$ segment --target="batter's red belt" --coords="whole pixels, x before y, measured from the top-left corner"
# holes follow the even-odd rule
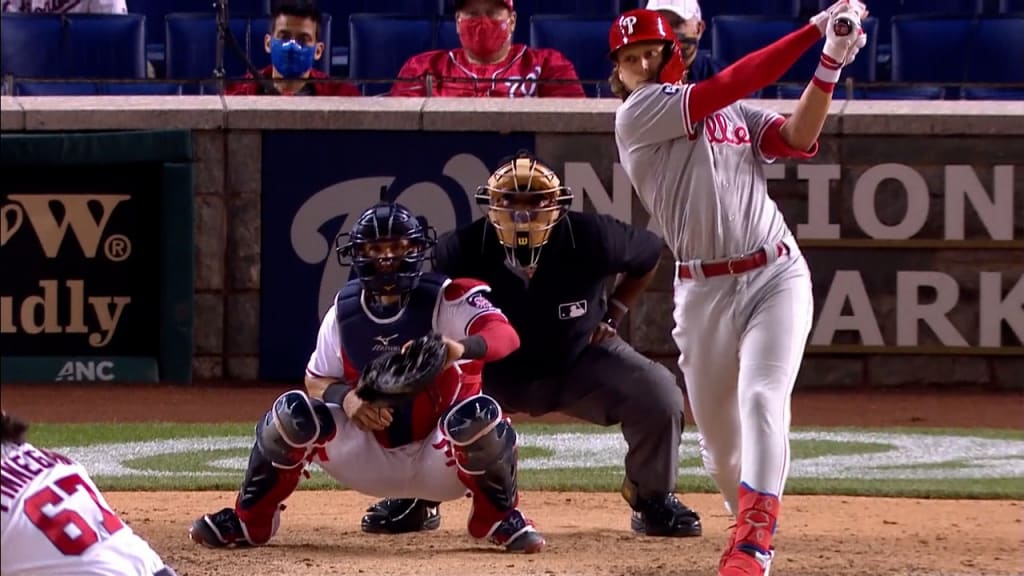
[[[700,264],[705,278],[727,275],[739,275],[765,266],[768,262],[768,256],[766,251],[773,248],[767,248],[749,254],[728,259],[705,262]],[[679,279],[693,279],[690,267],[680,263],[677,267],[677,274]],[[773,247],[778,258],[789,253],[789,248],[785,243],[780,241]]]

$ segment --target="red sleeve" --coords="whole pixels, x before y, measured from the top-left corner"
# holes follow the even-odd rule
[[[416,55],[407,60],[396,77],[404,80],[394,82],[389,92],[389,96],[410,97],[426,97],[426,89],[424,77],[431,70],[431,66],[433,51]],[[435,78],[439,76],[438,72],[434,72]]]
[[[800,150],[789,145],[781,135],[781,127],[785,123],[785,119],[780,117],[773,120],[765,127],[763,133],[760,138],[760,150],[763,156],[767,158],[792,158],[805,159],[814,157],[818,150],[818,143],[816,140],[809,150]]]
[[[715,111],[723,108],[777,81],[787,70],[793,66],[803,53],[821,39],[821,33],[815,25],[808,24],[802,28],[789,34],[767,46],[743,57],[709,79],[695,84],[690,92],[688,101],[689,111],[689,122],[694,125]]]
[[[585,98],[586,96],[573,65],[564,55],[555,50],[545,50],[545,54],[535,54],[539,57],[546,56],[546,61],[543,67],[542,77],[538,92],[539,97],[556,97]],[[545,80],[558,80],[559,82],[552,83]],[[573,82],[565,82],[570,80]]]
[[[490,362],[502,359],[520,347],[520,340],[517,332],[501,314],[483,314],[473,321],[467,332],[472,336],[481,336],[487,343],[487,352],[484,357],[478,360],[484,362]]]

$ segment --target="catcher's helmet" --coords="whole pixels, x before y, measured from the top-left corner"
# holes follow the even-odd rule
[[[651,41],[661,41],[665,43],[665,58],[657,78],[659,82],[673,84],[679,82],[683,79],[686,66],[681,47],[667,19],[657,11],[642,9],[635,9],[622,14],[613,23],[609,32],[609,57],[615,62],[618,50],[627,45]]]
[[[555,172],[526,151],[520,151],[517,155],[502,164],[490,177],[485,185],[478,187],[475,197],[478,204],[484,206],[487,217],[505,250],[508,263],[513,266],[529,269],[536,267],[541,248],[548,240],[552,229],[566,214],[572,202],[573,196],[570,190],[562,184]]]
[[[342,266],[352,266],[365,291],[373,295],[402,295],[412,291],[418,284],[424,262],[428,259],[431,249],[436,243],[436,235],[433,229],[423,223],[406,208],[398,203],[382,202],[367,209],[358,217],[350,232],[340,234],[336,239],[336,251],[339,262]],[[394,246],[389,250],[375,251],[373,244],[387,241],[402,242],[401,246]]]

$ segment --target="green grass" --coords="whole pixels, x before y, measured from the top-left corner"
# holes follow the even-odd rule
[[[937,498],[975,498],[1024,499],[1024,481],[1020,478],[926,479],[833,479],[791,478],[787,484],[788,494],[841,494],[855,496],[895,496]],[[126,468],[143,471],[161,471],[174,475],[117,477],[97,475],[96,479],[103,490],[236,490],[243,474],[210,466],[211,461],[229,458],[247,458],[248,448],[205,450],[132,458],[122,462]],[[111,443],[187,438],[253,438],[253,424],[181,424],[175,423],[105,424],[37,424],[30,429],[29,440],[38,445],[53,448]],[[599,491],[619,491],[623,473],[621,467],[521,470],[520,481],[523,489]],[[1006,440],[1024,440],[1024,430],[891,428],[887,429],[830,428],[826,429],[798,429],[794,432],[874,433],[960,436]],[[886,444],[877,442],[811,441],[800,439],[790,443],[793,461],[822,456],[884,453],[892,448]],[[524,437],[557,433],[618,433],[617,427],[604,428],[588,425],[519,424],[516,428]],[[972,468],[971,458],[953,454],[947,462],[885,467],[892,469],[921,470],[959,470]],[[710,479],[702,475],[680,477],[679,492],[686,493],[717,491]],[[302,489],[324,489],[339,488],[334,481],[314,467],[311,478],[303,481]],[[551,450],[523,445],[519,454],[523,461],[553,456]],[[692,451],[685,451],[679,466],[685,468],[702,468],[694,446]]]

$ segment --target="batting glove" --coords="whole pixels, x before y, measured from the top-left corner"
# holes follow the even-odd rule
[[[867,13],[867,9],[864,3],[859,0],[839,0],[810,19],[810,22],[818,28],[823,38],[827,35],[827,29],[832,16],[840,10],[852,9],[862,20]]]
[[[818,87],[827,92],[831,93],[839,79],[841,68],[853,62],[859,49],[866,44],[866,36],[861,25],[860,16],[856,9],[847,6],[838,8],[830,18],[826,33],[826,39],[819,65],[815,73],[813,81]]]

